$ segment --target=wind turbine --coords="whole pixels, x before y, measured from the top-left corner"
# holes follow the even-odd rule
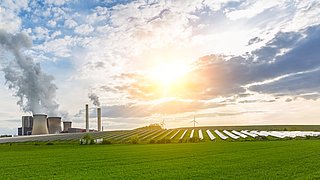
[[[164,129],[165,129],[165,124],[166,126],[165,121],[163,118],[162,122],[160,122],[161,127]]]
[[[194,129],[195,127],[196,122],[197,124],[199,123],[195,120],[195,116],[196,114],[195,112],[193,121],[190,121],[194,123]]]

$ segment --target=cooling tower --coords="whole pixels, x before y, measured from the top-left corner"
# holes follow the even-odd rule
[[[86,132],[89,132],[89,111],[88,104],[85,105],[86,110],[85,114],[86,113],[85,115],[86,127]]]
[[[49,134],[57,134],[61,132],[61,117],[48,117],[47,121],[48,123],[48,128]]]
[[[97,108],[97,124],[98,130],[100,133],[101,129],[101,108]]]
[[[22,116],[22,131],[21,135],[26,135],[29,133],[25,131],[29,130],[28,129],[32,128],[33,124],[33,120],[32,116]]]
[[[34,114],[33,117],[33,124],[32,135],[48,134],[47,121],[47,115],[43,114]]]
[[[65,121],[67,122],[63,122],[63,131],[65,132],[69,131],[67,130],[72,127],[72,122],[68,121],[69,122]]]

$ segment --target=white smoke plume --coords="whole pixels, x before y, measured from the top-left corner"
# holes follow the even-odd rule
[[[1,69],[5,74],[6,84],[9,88],[15,92],[14,96],[18,97],[19,99],[17,103],[21,108],[24,112],[41,113],[46,113],[50,116],[54,116],[57,115],[58,108],[59,106],[54,99],[56,94],[57,86],[53,82],[54,79],[53,76],[48,75],[42,71],[39,63],[35,63],[32,58],[25,55],[23,51],[31,47],[32,44],[30,40],[27,35],[21,33],[13,35],[0,30],[0,49],[2,66]]]
[[[91,101],[92,101],[95,106],[100,107],[99,97],[94,93],[89,93],[88,96]]]

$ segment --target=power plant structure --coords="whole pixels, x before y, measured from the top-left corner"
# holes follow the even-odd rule
[[[97,130],[94,130],[90,129],[89,122],[89,107],[87,103],[85,106],[85,129],[79,128],[72,128],[72,122],[70,121],[64,121],[63,124],[63,131],[61,125],[62,121],[62,117],[49,117],[48,118],[46,114],[35,114],[32,116],[22,116],[22,127],[18,127],[18,136],[32,135],[51,134],[68,133],[72,133],[89,132],[98,131],[98,132],[102,131],[101,112],[101,108],[99,107],[95,110],[97,110]]]
[[[86,128],[86,132],[89,132],[89,108],[87,103],[85,106],[85,118]]]
[[[89,107],[87,103],[85,106],[85,120],[86,128],[86,132],[90,132],[89,117]],[[99,133],[102,129],[101,114],[101,109],[99,106],[97,109],[97,130]]]
[[[61,128],[61,117],[48,117],[47,120],[49,134],[56,134],[60,133],[62,129]]]
[[[68,132],[68,129],[71,128],[72,128],[72,122],[70,121],[64,121],[63,124],[63,130],[64,132]]]
[[[46,114],[35,114],[32,116],[22,116],[22,127],[18,127],[18,136],[34,135],[47,134],[57,134],[61,132],[61,117],[48,117],[48,119]],[[69,128],[71,128],[71,122],[69,122]]]
[[[101,107],[97,108],[97,129],[100,133],[101,129],[101,108],[99,108]]]
[[[47,115],[45,114],[34,114],[33,117],[33,122],[32,135],[48,134],[49,133],[48,130],[47,119]]]
[[[32,133],[33,121],[33,117],[31,116],[22,116],[22,127],[18,128],[18,135],[20,136],[31,135]]]

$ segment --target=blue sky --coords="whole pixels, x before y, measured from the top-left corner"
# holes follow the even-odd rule
[[[57,87],[46,103],[59,105],[55,112],[66,120],[72,120],[76,126],[83,127],[83,109],[86,102],[92,107],[92,128],[96,128],[94,107],[88,97],[88,93],[94,93],[98,95],[102,106],[105,129],[130,129],[167,119],[167,127],[189,126],[190,119],[196,111],[199,125],[291,124],[320,124],[319,118],[320,64],[320,18],[320,2],[316,0],[305,1],[265,0],[226,0],[210,1],[205,0],[151,1],[74,1],[62,0],[34,1],[22,0],[18,1],[0,0],[0,30],[8,37],[17,37],[21,33],[33,43],[30,47],[19,49],[24,57],[32,57],[32,63],[39,63],[44,74],[51,76],[55,79],[49,82]],[[28,106],[28,98],[21,96],[25,103],[18,105],[17,88],[10,89],[5,77],[5,70],[0,75],[0,100],[4,106],[0,110],[0,133],[15,133],[22,115],[32,113],[23,111],[23,107]],[[15,58],[12,51],[2,43],[0,47],[1,69],[5,69]],[[22,69],[14,69],[18,76]]]

